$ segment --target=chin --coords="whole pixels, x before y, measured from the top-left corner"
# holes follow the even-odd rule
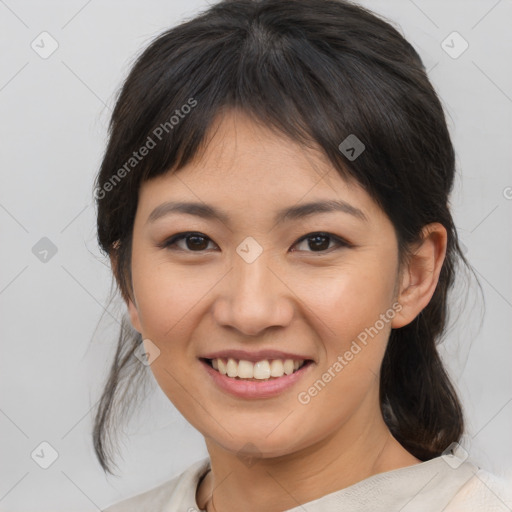
[[[232,434],[232,437],[224,432],[221,439],[209,436],[209,439],[226,451],[232,452],[242,459],[247,458],[258,458],[267,459],[281,457],[291,454],[300,449],[295,438],[294,433],[296,434],[297,429],[288,427],[277,434],[272,428],[243,430],[237,429],[237,431],[231,430],[226,425],[226,430]]]

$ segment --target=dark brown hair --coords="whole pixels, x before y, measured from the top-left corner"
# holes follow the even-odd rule
[[[136,60],[118,96],[109,127],[109,139],[96,183],[98,241],[103,251],[113,258],[115,278],[124,300],[131,296],[130,266],[131,240],[139,188],[145,180],[179,169],[192,160],[206,144],[205,135],[223,109],[236,108],[308,147],[320,147],[341,175],[358,181],[388,216],[396,229],[401,260],[407,257],[409,246],[418,240],[424,225],[439,221],[448,231],[448,246],[439,281],[431,301],[409,325],[392,330],[381,370],[380,395],[383,416],[392,434],[410,452],[423,461],[439,455],[453,442],[460,440],[464,426],[460,402],[444,368],[436,346],[445,332],[448,312],[447,299],[459,262],[470,268],[461,251],[448,202],[455,175],[455,158],[443,109],[416,51],[390,23],[357,5],[337,0],[225,0],[157,37]],[[111,435],[130,400],[128,389],[137,387],[137,376],[147,370],[133,355],[142,340],[125,319],[118,340],[117,351],[96,413],[93,437],[96,454],[104,470],[111,472]],[[365,144],[365,151],[352,162],[339,149],[340,143],[352,133]],[[149,138],[156,143],[143,159],[132,161],[133,152],[148,144]]]

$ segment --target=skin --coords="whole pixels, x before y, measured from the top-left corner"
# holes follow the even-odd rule
[[[393,438],[383,420],[379,404],[379,370],[391,329],[409,324],[428,303],[434,292],[446,251],[446,229],[438,223],[425,226],[422,240],[415,246],[407,264],[399,270],[397,241],[393,225],[371,197],[356,183],[343,179],[320,151],[303,146],[254,122],[241,112],[228,111],[218,119],[205,150],[186,167],[144,183],[140,188],[132,248],[132,294],[127,303],[133,327],[161,351],[150,367],[160,387],[188,421],[204,435],[212,468],[197,489],[198,507],[216,511],[277,512],[292,508],[353,484],[374,474],[420,463]],[[308,376],[275,398],[247,399],[232,397],[213,385],[198,358],[210,351],[225,349],[259,350],[269,348],[308,355],[315,362]],[[395,315],[343,369],[307,405],[299,402],[296,394],[309,388],[351,345],[352,341],[390,308]],[[322,213],[276,225],[273,220],[276,210],[316,200],[341,199],[364,212],[366,221],[343,212]],[[152,210],[168,200],[199,201],[226,211],[230,223],[175,213],[147,223]],[[264,251],[249,265],[235,250],[248,235],[254,238]],[[349,242],[349,246],[338,245],[335,238],[325,238],[322,250],[302,236],[326,231]],[[172,235],[187,231],[200,232],[207,238],[198,241],[182,240],[172,247],[162,246]],[[249,465],[241,454],[253,457]],[[401,311],[391,309],[398,300]]]

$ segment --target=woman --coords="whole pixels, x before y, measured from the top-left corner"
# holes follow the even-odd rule
[[[160,35],[138,59],[125,82],[112,115],[109,141],[96,184],[99,244],[111,259],[113,271],[129,313],[130,326],[123,326],[116,356],[97,414],[94,434],[95,450],[104,469],[110,471],[107,428],[115,417],[118,396],[129,402],[123,388],[149,366],[159,386],[188,421],[204,435],[209,456],[166,484],[110,507],[107,511],[275,511],[503,510],[504,489],[470,461],[459,443],[464,429],[462,408],[435,348],[445,329],[448,296],[459,262],[465,264],[448,204],[454,176],[454,153],[441,106],[416,52],[392,26],[362,8],[339,0],[234,0],[217,3],[203,14]]]

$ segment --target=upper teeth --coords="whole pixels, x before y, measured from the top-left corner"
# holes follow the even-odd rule
[[[222,374],[231,377],[236,377],[249,379],[253,378],[258,379],[267,379],[271,377],[282,377],[284,374],[289,375],[301,367],[305,360],[298,360],[288,359],[282,360],[278,359],[270,360],[262,360],[255,363],[247,360],[236,360],[232,358],[225,359],[219,358],[211,360],[213,368],[217,370]]]

